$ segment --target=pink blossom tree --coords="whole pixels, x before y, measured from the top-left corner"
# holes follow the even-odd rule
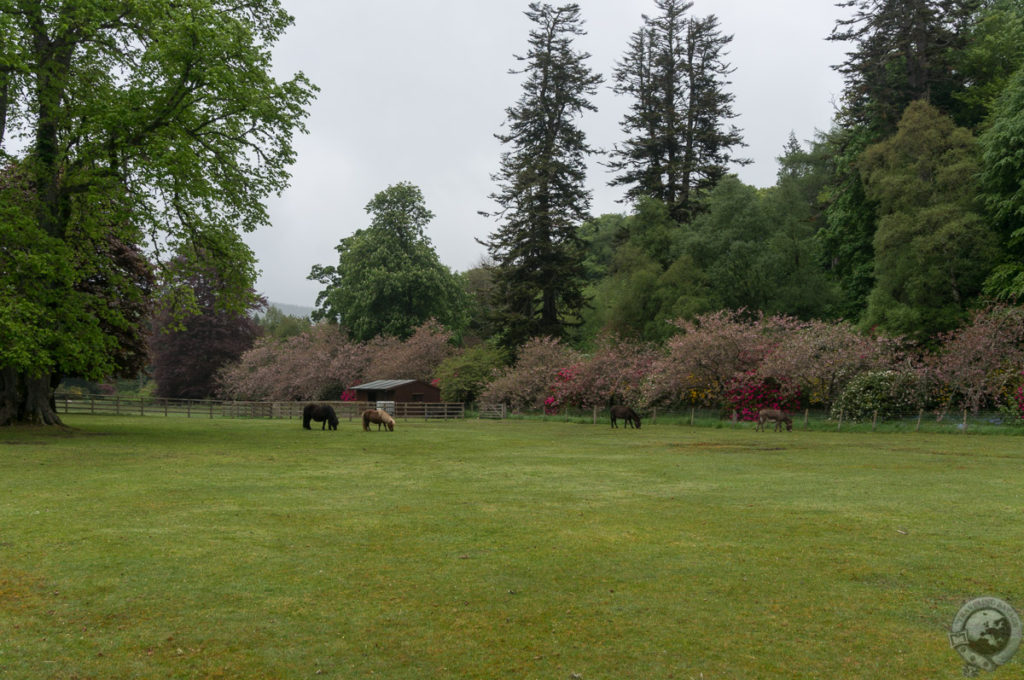
[[[850,323],[843,321],[787,322],[785,330],[775,334],[775,341],[756,370],[759,380],[775,383],[778,387],[783,401],[790,400],[800,392],[809,405],[828,407],[837,399],[843,388],[856,375],[868,371],[884,370],[892,367],[896,359],[897,341],[881,338],[872,338],[858,332]]]
[[[404,341],[394,337],[385,337],[379,336],[367,342],[368,362],[364,373],[367,380],[384,379],[414,379],[428,382],[432,380],[440,364],[456,351],[451,344],[452,333],[435,320],[429,320],[414,330],[411,336]]]
[[[1019,384],[1021,367],[1024,363],[1024,308],[1004,305],[999,305],[976,312],[968,324],[956,330],[939,335],[940,348],[926,359],[926,369],[931,376],[942,383],[949,396],[946,405],[961,404],[975,412],[986,406],[994,406],[1009,400]]]
[[[648,379],[644,385],[644,401],[648,403],[689,404],[709,406],[723,405],[728,388],[736,377],[757,369],[769,350],[771,332],[777,324],[759,317],[748,319],[745,310],[723,310],[696,316],[692,321],[682,319],[671,322],[682,331],[667,341],[665,354],[652,365]]]
[[[366,346],[351,341],[332,324],[318,324],[299,335],[282,340],[263,338],[237,362],[224,367],[218,374],[219,393],[223,398],[253,400],[297,400],[338,399],[345,388],[359,382],[368,359]]]
[[[596,350],[560,372],[553,388],[554,405],[569,405],[586,408],[595,406],[604,407],[615,404],[623,404],[638,408],[645,406],[642,386],[660,354],[653,346],[645,343],[633,343],[606,336],[599,339]]]
[[[533,338],[525,343],[520,350],[518,358],[514,365],[500,372],[481,392],[479,401],[486,403],[504,403],[514,410],[537,409],[544,407],[545,400],[552,395],[552,388],[560,369],[573,364],[578,359],[578,353],[553,338]]]

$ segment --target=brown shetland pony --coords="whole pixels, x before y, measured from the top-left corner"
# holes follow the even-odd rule
[[[617,419],[621,418],[625,420],[626,427],[634,427],[639,430],[641,426],[641,420],[639,415],[630,408],[626,406],[619,405],[611,407],[610,411],[611,421],[611,427],[617,428]]]
[[[378,432],[383,424],[389,431],[393,431],[395,422],[391,415],[381,409],[369,409],[362,412],[362,422],[364,431],[370,431],[369,423],[378,423]]]
[[[775,424],[775,431],[781,431],[782,426],[785,425],[787,431],[792,431],[792,419],[782,411],[777,409],[763,409],[758,412],[758,423],[754,431],[760,430],[763,431],[766,422],[771,421]]]
[[[324,404],[308,404],[303,411],[303,429],[311,429],[310,421],[323,422],[322,430],[328,428],[332,430],[337,430],[338,424],[338,419],[334,410],[330,405]]]

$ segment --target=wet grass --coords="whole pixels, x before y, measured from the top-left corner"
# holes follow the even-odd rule
[[[1024,583],[1018,569],[1024,549],[1024,458],[1019,437],[828,432],[754,433],[750,427],[700,428],[660,424],[637,431],[562,422],[399,422],[394,433],[363,433],[357,423],[342,422],[338,432],[303,431],[297,422],[68,417],[72,430],[0,429],[0,678],[584,678],[958,678],[962,664],[945,637],[961,603],[980,595],[996,595],[1024,610]]]

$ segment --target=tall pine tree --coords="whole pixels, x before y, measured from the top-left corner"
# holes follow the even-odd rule
[[[893,133],[906,107],[913,101],[923,99],[949,116],[958,106],[953,96],[964,88],[963,73],[957,67],[957,57],[965,46],[968,30],[982,0],[845,0],[836,6],[854,8],[853,16],[838,22],[828,39],[854,43],[844,63],[835,67],[845,78],[842,117],[848,125],[867,125],[879,138]]]
[[[556,7],[534,1],[525,14],[536,25],[529,35],[530,48],[526,56],[517,56],[525,68],[510,72],[525,75],[521,98],[508,109],[507,133],[495,136],[510,149],[502,153],[500,169],[493,177],[499,189],[490,196],[500,207],[496,214],[499,226],[485,244],[494,263],[495,308],[501,344],[513,350],[532,337],[564,337],[585,304],[583,255],[576,229],[588,215],[592,195],[585,189],[586,157],[592,151],[576,122],[585,110],[597,111],[587,97],[594,94],[602,79],[585,65],[590,55],[573,49],[573,38],[585,34],[578,4]]]
[[[688,222],[700,211],[701,201],[727,171],[729,164],[747,162],[732,156],[732,149],[743,145],[741,131],[727,122],[736,116],[732,108],[734,96],[725,89],[732,69],[725,61],[724,51],[733,38],[721,33],[717,16],[711,15],[701,19],[686,16],[693,3],[682,0],[655,0],[661,15],[653,17],[643,16],[644,25],[632,37],[624,58],[618,63],[614,73],[615,91],[631,97],[633,101],[620,126],[628,138],[613,151],[609,167],[618,173],[610,184],[627,186],[626,197],[634,201],[642,196],[657,198],[669,206],[672,217],[679,222]]]

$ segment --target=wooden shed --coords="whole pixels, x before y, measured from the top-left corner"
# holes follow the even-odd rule
[[[406,379],[397,379],[393,380],[377,380],[348,388],[356,393],[356,400],[374,402],[381,401],[404,402],[420,402],[437,403],[441,401],[440,388],[420,380]]]

